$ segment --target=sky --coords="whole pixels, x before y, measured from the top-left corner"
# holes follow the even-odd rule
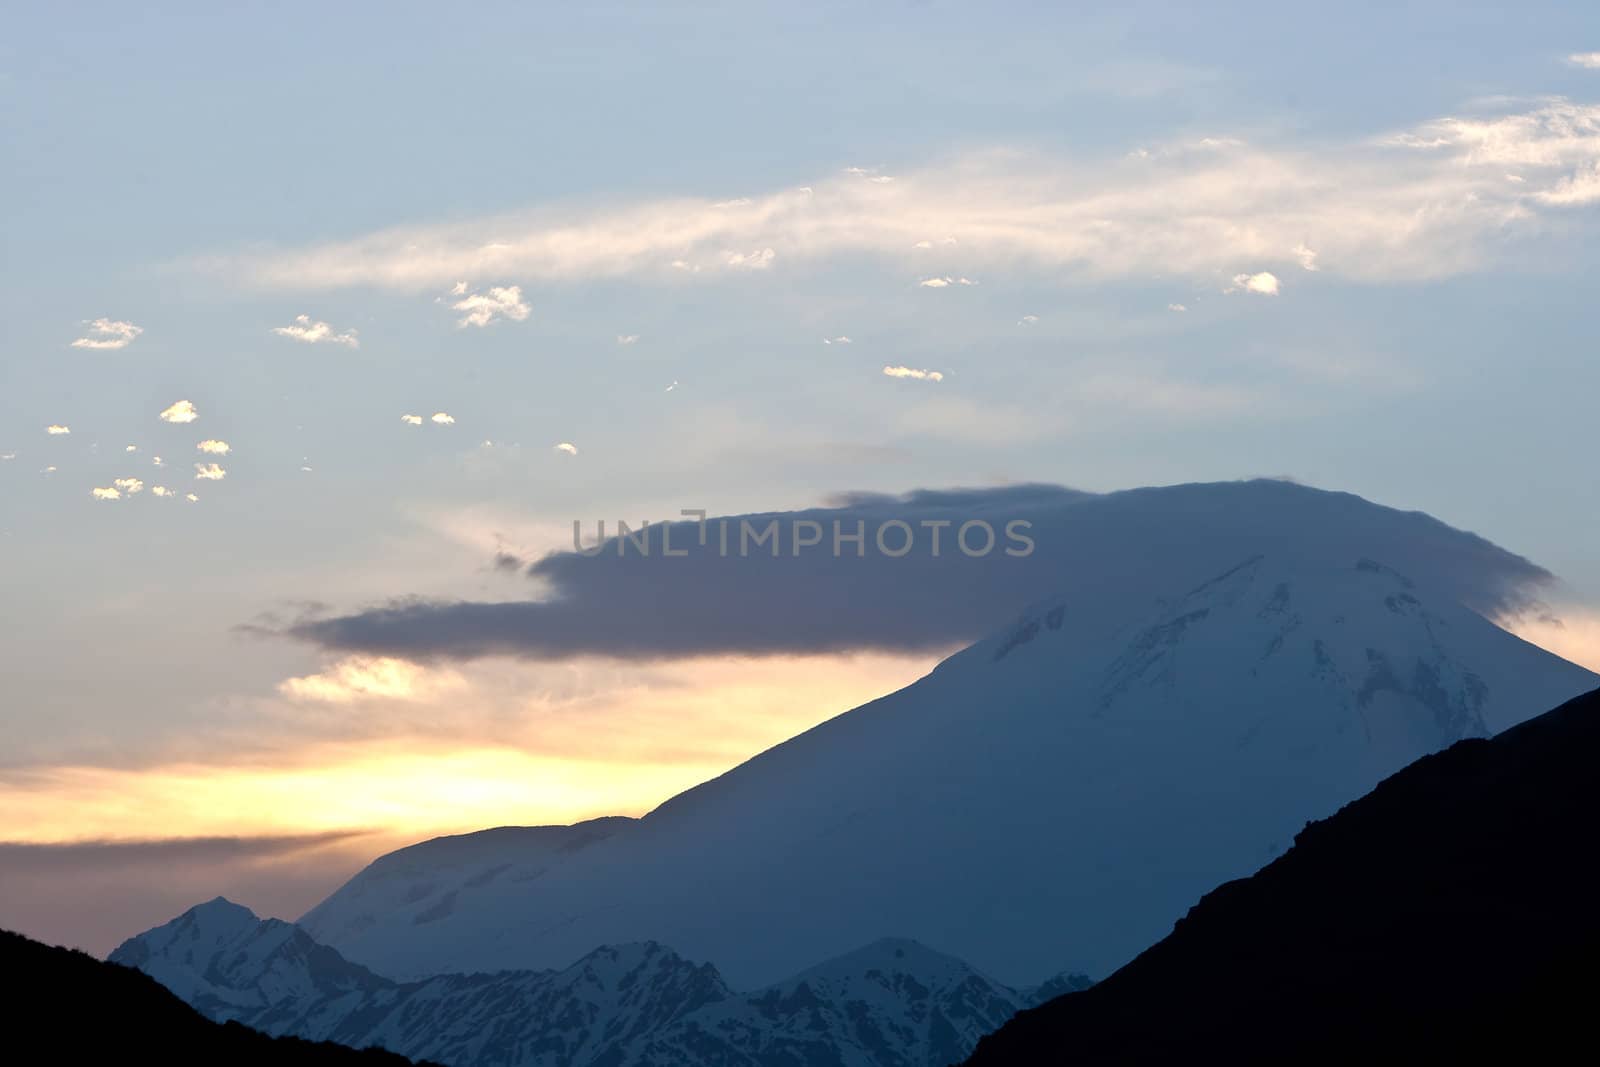
[[[1600,12],[1572,4],[925,4],[315,5],[16,5],[0,53],[0,619],[0,924],[97,951],[224,889],[265,913],[293,917],[382,850],[435,833],[642,811],[797,731],[921,676],[990,615],[902,611],[830,628],[826,611],[756,635],[682,587],[693,620],[670,642],[650,633],[627,598],[590,597],[584,637],[530,651],[466,609],[443,630],[385,627],[420,602],[512,603],[517,625],[573,589],[573,528],[819,508],[970,508],[1184,482],[1280,477],[1431,515],[1526,557],[1561,580],[1508,625],[1573,660],[1600,666],[1600,496],[1587,429],[1600,385],[1593,312],[1600,210]],[[903,494],[977,487],[972,499]]]

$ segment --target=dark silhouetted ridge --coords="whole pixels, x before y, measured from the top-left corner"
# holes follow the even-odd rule
[[[1023,1012],[978,1045],[969,1065],[1207,1062],[1593,1062],[1600,1036],[1593,1023],[1600,984],[1600,860],[1595,856],[1600,798],[1600,690],[1488,739],[1468,739],[1410,765],[1328,819],[1306,825],[1290,851],[1249,878],[1224,884],[1201,899],[1165,938],[1101,983]]]
[[[329,1067],[402,1067],[413,1061],[378,1049],[355,1050],[330,1043],[271,1037],[237,1023],[219,1024],[206,1019],[149,976],[126,966],[99,961],[82,952],[45,945],[0,929],[0,974],[6,975],[6,1034],[0,1048],[0,1061],[20,1063],[140,1063],[322,1065]]]

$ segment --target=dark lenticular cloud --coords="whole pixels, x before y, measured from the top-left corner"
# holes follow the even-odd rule
[[[1062,596],[1090,611],[1145,605],[1173,596],[1256,553],[1289,553],[1341,563],[1373,558],[1486,614],[1524,605],[1550,574],[1528,561],[1420,513],[1387,509],[1349,494],[1321,491],[1274,479],[1142,489],[1099,495],[1048,485],[913,492],[903,496],[847,494],[808,511],[711,518],[703,528],[694,520],[671,523],[665,538],[674,555],[663,554],[663,524],[619,548],[614,520],[597,555],[558,551],[529,566],[527,573],[553,592],[545,599],[494,603],[405,600],[359,613],[298,623],[289,633],[327,649],[428,659],[507,655],[541,660],[588,654],[634,659],[700,655],[943,650],[979,639],[1040,598]],[[956,544],[957,527],[976,520],[989,524],[997,540],[987,554],[967,555]],[[780,551],[748,539],[741,555],[743,522],[759,534],[777,519]],[[1005,530],[1013,520],[1027,523],[1030,552]],[[584,546],[594,548],[598,515],[582,520]],[[865,532],[864,547],[845,540],[834,553],[835,522],[844,536]],[[792,535],[798,528],[822,541],[796,550]],[[968,548],[982,550],[987,536],[977,526],[969,531]],[[941,522],[939,552],[933,552],[933,525]]]

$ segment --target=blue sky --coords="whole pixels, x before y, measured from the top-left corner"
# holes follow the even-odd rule
[[[1093,490],[1276,474],[1430,514],[1531,558],[1561,575],[1566,654],[1595,656],[1600,502],[1587,427],[1600,383],[1592,311],[1600,149],[1600,15],[1584,5],[970,5],[526,5],[22,6],[0,48],[1,211],[0,532],[7,787],[58,807],[59,819],[0,825],[0,838],[36,841],[214,832],[170,791],[250,767],[375,767],[373,752],[330,751],[343,687],[405,690],[415,715],[392,732],[444,760],[524,734],[510,694],[531,686],[555,715],[637,726],[656,756],[553,748],[620,774],[636,757],[666,768],[616,804],[639,806],[805,724],[916,676],[927,656],[664,665],[648,676],[594,664],[533,676],[496,664],[422,676],[240,631],[287,620],[312,600],[341,611],[408,594],[502,600],[525,591],[490,565],[498,547],[528,558],[565,543],[572,520],[810,507],[838,492],[1046,482]],[[692,684],[771,711],[761,723],[662,757],[673,692]],[[560,818],[606,809],[605,774],[565,801],[515,796]],[[119,808],[102,799],[142,772],[168,783]],[[490,710],[440,728],[468,689]],[[254,828],[314,831],[295,812]],[[180,399],[199,411],[193,423],[159,418]]]

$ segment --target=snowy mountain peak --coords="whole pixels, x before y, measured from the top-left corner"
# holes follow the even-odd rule
[[[737,988],[770,985],[822,955],[840,955],[895,930],[1020,987],[1067,969],[1103,975],[1161,936],[1190,901],[1217,883],[1248,874],[1285,848],[1305,821],[1326,816],[1403,766],[1462,737],[1489,735],[1600,683],[1594,675],[1511,636],[1462,604],[1413,553],[1398,567],[1355,535],[1342,538],[1328,521],[1314,539],[1258,531],[1226,555],[1215,537],[1185,570],[1179,535],[1158,567],[1175,576],[1164,595],[1131,598],[1121,585],[1082,585],[946,661],[916,684],[828,721],[667,802],[638,822],[564,828],[583,842],[572,849],[468,835],[435,861],[373,866],[304,918],[307,928],[354,959],[398,978],[434,972],[560,965],[599,945],[653,938],[716,965]]]

